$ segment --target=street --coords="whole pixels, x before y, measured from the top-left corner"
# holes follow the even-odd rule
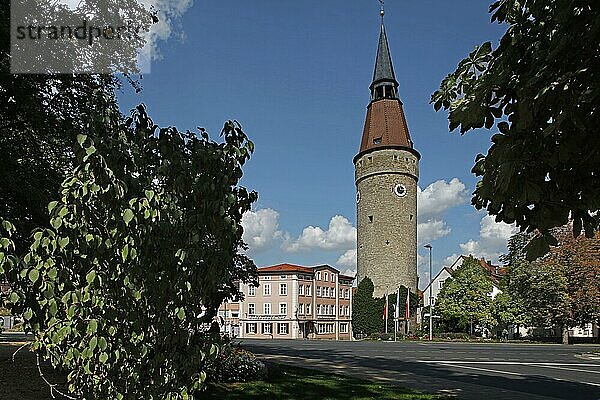
[[[354,342],[283,340],[256,340],[242,339],[242,345],[264,359],[376,380],[423,391],[454,395],[461,399],[489,399],[533,400],[553,399],[600,400],[600,357],[585,354],[600,351],[600,346],[577,345],[565,346],[561,345],[435,342],[380,342],[366,341]]]

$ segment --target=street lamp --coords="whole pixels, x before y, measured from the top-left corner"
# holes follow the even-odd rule
[[[429,340],[432,341],[433,333],[433,307],[432,284],[432,247],[429,243],[423,247],[428,249],[429,251],[429,301],[430,305],[429,316]]]

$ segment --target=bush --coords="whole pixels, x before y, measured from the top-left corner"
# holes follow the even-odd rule
[[[439,338],[443,339],[454,340],[470,340],[471,338],[472,337],[468,334],[463,332],[443,332],[439,334]]]
[[[266,373],[266,367],[264,363],[257,359],[253,353],[243,349],[239,345],[232,343],[226,343],[221,346],[219,354],[216,359],[207,366],[208,379],[214,382],[245,382],[258,379],[264,377]]]
[[[374,333],[369,336],[370,341],[371,340],[382,340],[386,341],[392,339],[393,339],[393,334],[379,333]]]

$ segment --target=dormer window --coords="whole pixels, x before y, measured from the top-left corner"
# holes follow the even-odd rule
[[[380,137],[376,138],[373,139],[373,144],[376,144],[377,145],[382,143],[382,138]]]

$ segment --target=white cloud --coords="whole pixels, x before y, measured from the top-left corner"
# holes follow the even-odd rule
[[[339,266],[344,267],[350,269],[356,270],[357,262],[357,251],[355,247],[354,249],[352,249],[348,250],[339,257],[336,263]]]
[[[324,230],[319,227],[309,226],[305,228],[300,236],[295,241],[288,235],[281,247],[288,252],[296,252],[304,250],[318,249],[325,250],[349,250],[356,247],[356,228],[350,224],[347,218],[337,215],[331,218],[328,229]]]
[[[282,232],[278,230],[279,213],[272,209],[268,208],[255,211],[248,211],[243,215],[241,223],[244,230],[243,235],[243,239],[249,246],[249,252],[256,252],[271,247],[274,241],[282,237]]]
[[[465,202],[467,197],[468,192],[464,184],[457,178],[453,178],[449,183],[444,180],[439,180],[431,184],[424,189],[418,188],[417,196],[418,216],[419,220],[426,220],[440,215],[450,208]]]
[[[449,234],[451,230],[444,221],[434,219],[426,222],[417,224],[417,242],[419,246],[445,236]]]
[[[506,252],[507,241],[512,235],[518,231],[514,224],[510,225],[503,223],[495,223],[494,216],[487,215],[482,218],[480,225],[480,237],[477,241],[472,239],[459,245],[464,255],[472,255],[479,258],[482,257],[495,263],[498,263],[498,257],[502,254]]]

